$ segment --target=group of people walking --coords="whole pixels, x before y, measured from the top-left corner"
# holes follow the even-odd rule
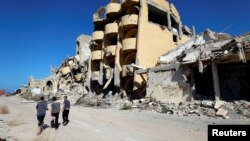
[[[51,105],[51,113],[52,119],[50,124],[52,128],[56,128],[54,129],[58,130],[59,124],[58,122],[59,116],[61,109],[62,109],[62,114],[63,123],[62,123],[64,126],[68,124],[69,120],[68,117],[70,109],[70,102],[67,97],[68,96],[64,96],[64,100],[62,104],[62,108],[61,107],[61,103],[59,101],[58,102],[56,97],[54,97],[52,99],[53,101]],[[44,124],[44,120],[46,113],[47,110],[49,110],[48,107],[47,103],[44,98],[43,96],[42,96],[36,106],[37,112],[38,127],[39,129],[38,134],[42,134],[41,133],[43,129]]]

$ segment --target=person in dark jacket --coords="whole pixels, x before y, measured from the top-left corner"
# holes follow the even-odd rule
[[[38,133],[38,135],[42,133],[43,128],[44,120],[46,114],[46,110],[48,110],[47,103],[44,99],[43,95],[41,98],[40,96],[40,102],[38,102],[36,106],[37,112],[38,127],[39,129],[37,135]]]
[[[67,98],[67,96],[64,96],[64,100],[62,109],[63,113],[62,116],[63,120],[63,124],[64,126],[68,124],[69,120],[68,118],[70,109],[70,102]]]

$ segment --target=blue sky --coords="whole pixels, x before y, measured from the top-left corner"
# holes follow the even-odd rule
[[[28,77],[31,75],[39,79],[49,76],[50,72],[50,65],[57,66],[66,58],[75,54],[75,40],[80,33],[91,35],[93,30],[92,19],[92,15],[99,7],[107,4],[110,0],[0,0],[0,84],[0,89],[4,89],[10,91],[15,89],[26,83],[27,85]],[[250,1],[246,0],[229,0],[225,1],[221,0],[169,0],[176,5],[181,15],[183,23],[189,26],[195,25],[198,33],[207,28],[210,28],[218,32],[226,30],[229,34],[238,35],[250,31],[250,8],[249,10]]]

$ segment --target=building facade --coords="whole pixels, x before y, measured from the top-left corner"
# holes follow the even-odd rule
[[[144,96],[147,79],[147,75],[136,75],[136,69],[145,69],[153,67],[157,65],[160,56],[190,39],[194,34],[188,27],[183,25],[179,14],[174,5],[165,0],[121,0],[121,2],[113,0],[107,6],[99,8],[99,10],[93,15],[94,31],[92,35],[91,52],[89,63],[89,85],[93,93],[94,92],[99,92],[111,88],[118,88],[125,91],[127,95],[134,97],[141,97],[141,94],[132,94],[136,91],[141,91]]]

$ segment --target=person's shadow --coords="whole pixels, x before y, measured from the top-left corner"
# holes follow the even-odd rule
[[[62,125],[67,126],[70,121],[69,119],[67,122]]]
[[[53,124],[55,123],[51,123],[51,126],[49,127],[54,128],[56,129],[54,130],[58,130],[61,124],[62,123],[58,123],[57,127]]]
[[[58,123],[58,127],[55,129],[58,130],[61,124],[62,123]]]
[[[47,124],[44,124],[43,127],[43,131],[49,127]]]
[[[41,132],[37,133],[37,135],[41,135],[42,133],[42,131],[43,133],[45,129],[46,130],[49,126],[47,124],[43,124],[42,128],[43,129],[39,131]]]

